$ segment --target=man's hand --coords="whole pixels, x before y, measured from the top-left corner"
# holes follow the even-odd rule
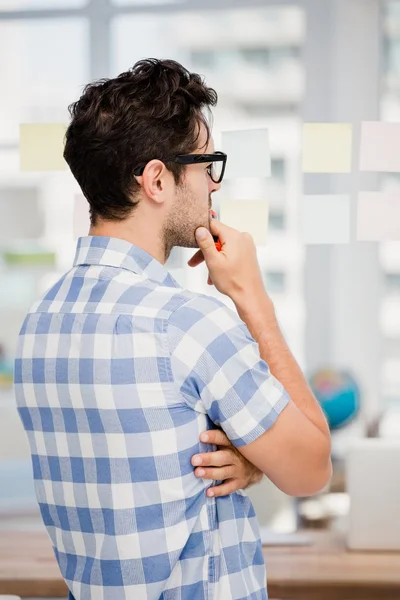
[[[256,483],[260,482],[263,476],[262,472],[244,458],[241,454],[231,443],[223,431],[218,429],[214,430],[209,430],[201,434],[200,439],[203,442],[223,447],[214,452],[199,454],[192,457],[192,465],[196,467],[194,472],[196,476],[203,479],[220,480],[224,482],[223,484],[207,489],[207,496],[226,496],[240,489],[244,489]]]

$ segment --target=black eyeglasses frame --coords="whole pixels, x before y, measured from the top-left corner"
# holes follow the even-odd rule
[[[223,162],[221,174],[217,180],[213,178],[211,164],[208,173],[212,181],[217,184],[221,183],[224,176],[227,158],[227,154],[217,150],[215,153],[203,154],[183,154],[167,159],[158,159],[166,163],[170,163],[172,162],[185,165],[197,164],[211,162],[209,163],[218,162]],[[134,169],[134,176],[142,176],[146,165]]]

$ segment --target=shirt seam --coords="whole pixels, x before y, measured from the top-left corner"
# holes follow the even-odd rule
[[[208,546],[205,550],[207,561],[207,586],[206,590],[207,600],[212,600],[214,595],[213,591],[216,578],[215,561],[213,547],[213,533],[215,530],[215,499],[206,497],[205,499],[208,529],[204,532],[207,536],[207,542]],[[172,311],[169,317],[164,319],[163,328],[165,343],[167,344],[168,358],[168,374],[176,392],[190,410],[197,412],[188,402],[176,383],[175,379],[173,376],[170,344],[168,330],[170,324],[169,319],[175,311]],[[185,302],[174,309],[176,310],[186,303]],[[192,300],[191,297],[188,301]],[[204,485],[204,491],[206,488]]]

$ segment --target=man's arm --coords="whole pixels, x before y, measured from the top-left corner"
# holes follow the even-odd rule
[[[279,327],[272,302],[265,293],[253,298],[238,295],[232,298],[240,317],[246,324],[252,336],[258,343],[261,357],[268,365],[271,372],[287,391],[291,400],[273,426],[255,441],[245,446],[238,448],[245,457],[262,471],[282,490],[290,495],[305,496],[317,493],[327,484],[332,474],[330,433],[326,419],[301,370],[285,341]]]

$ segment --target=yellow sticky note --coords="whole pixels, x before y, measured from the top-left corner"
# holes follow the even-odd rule
[[[347,173],[351,172],[352,164],[352,124],[344,123],[305,123],[303,126],[303,152],[302,169],[304,173]]]
[[[262,245],[266,243],[268,230],[269,204],[264,200],[234,200],[222,199],[220,203],[220,216],[221,222],[229,226],[242,232],[247,232],[251,234],[254,240],[255,244]]]
[[[67,164],[63,158],[64,144],[64,138],[67,126],[60,123],[28,123],[20,125],[20,171],[59,171],[67,169]]]

